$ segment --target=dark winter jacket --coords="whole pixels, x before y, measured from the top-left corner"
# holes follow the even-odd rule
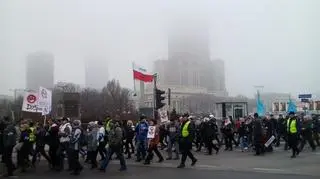
[[[14,125],[9,125],[4,129],[3,134],[3,143],[4,147],[12,147],[16,145],[16,140],[17,136],[16,129]]]

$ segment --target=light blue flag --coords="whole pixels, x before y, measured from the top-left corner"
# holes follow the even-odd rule
[[[288,112],[295,112],[296,113],[297,112],[297,108],[295,103],[293,102],[291,98],[289,98],[288,109],[287,113]]]
[[[265,114],[265,108],[263,103],[260,97],[260,94],[258,90],[257,95],[257,99],[256,104],[257,112],[259,116],[264,116]]]

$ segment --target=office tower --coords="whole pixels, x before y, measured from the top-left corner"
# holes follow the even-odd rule
[[[46,52],[35,52],[33,53],[32,53],[27,56],[26,67],[26,88],[30,90],[38,90],[40,86],[51,89],[54,85],[54,58],[53,54]]]
[[[105,58],[99,57],[88,57],[85,62],[85,83],[86,87],[95,89],[100,90],[107,85],[108,81],[108,68],[107,61]]]

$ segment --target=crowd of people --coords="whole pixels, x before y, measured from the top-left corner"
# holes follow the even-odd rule
[[[30,120],[21,120],[18,124],[12,122],[7,116],[1,121],[0,132],[2,161],[8,170],[5,176],[12,177],[18,168],[22,173],[31,168],[35,168],[41,155],[45,158],[53,171],[64,171],[65,159],[67,159],[68,169],[72,175],[79,175],[83,169],[79,156],[85,158],[85,163],[89,164],[91,168],[105,171],[114,153],[120,162],[120,172],[127,169],[126,160],[134,157],[137,162],[142,162],[146,165],[150,165],[156,153],[159,163],[165,160],[180,160],[179,168],[184,168],[187,157],[191,158],[191,166],[195,165],[197,161],[192,152],[193,145],[199,153],[204,146],[208,155],[212,155],[214,149],[218,153],[224,144],[226,151],[232,151],[235,146],[240,147],[243,152],[254,150],[256,155],[262,155],[266,152],[272,152],[274,146],[278,147],[281,141],[285,141],[284,150],[292,149],[292,158],[296,157],[304,148],[307,141],[312,149],[316,151],[316,145],[320,146],[319,138],[320,128],[319,117],[315,115],[309,116],[296,114],[291,112],[286,116],[279,115],[276,119],[273,115],[261,118],[256,114],[234,120],[230,116],[218,121],[213,115],[197,118],[187,114],[171,117],[170,121],[164,123],[142,116],[139,120],[125,121],[115,118],[108,117],[103,121],[93,121],[84,126],[79,119],[71,121],[67,117],[58,120],[48,119],[45,124],[35,123]],[[13,162],[13,153],[16,153],[16,162]],[[154,131],[150,138],[150,125]],[[165,149],[166,152],[159,152]],[[47,145],[49,150],[45,150]]]

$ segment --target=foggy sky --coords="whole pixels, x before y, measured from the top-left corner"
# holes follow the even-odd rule
[[[320,81],[317,70],[320,66],[320,21],[318,21],[320,4],[320,0],[133,0],[44,0],[0,0],[0,62],[1,77],[0,94],[10,94],[9,88],[25,88],[25,61],[27,54],[37,51],[47,51],[55,55],[55,81],[67,81],[84,85],[84,59],[89,56],[104,56],[108,62],[110,79],[114,78],[119,79],[122,85],[132,88],[133,84],[131,67],[132,61],[144,66],[151,71],[154,60],[167,58],[167,31],[170,19],[174,18],[176,14],[183,14],[190,19],[199,16],[205,16],[210,24],[210,47],[212,59],[219,58],[225,60],[227,89],[231,95],[244,94],[252,97],[255,90],[253,85],[264,85],[264,91],[281,92],[288,92],[294,95],[298,93],[320,91],[318,85]]]

